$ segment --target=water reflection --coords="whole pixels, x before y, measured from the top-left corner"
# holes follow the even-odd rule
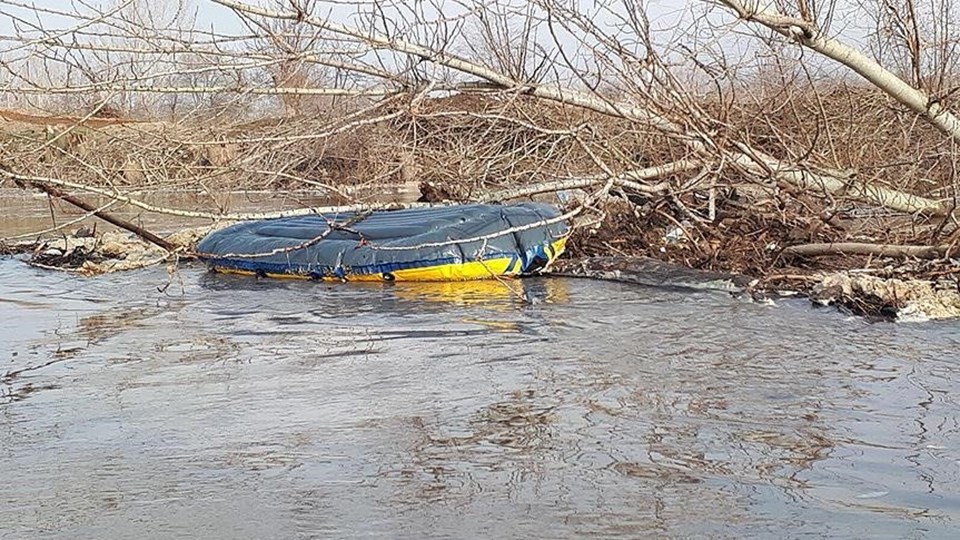
[[[166,537],[470,536],[773,536],[950,535],[960,517],[960,431],[956,401],[960,331],[955,325],[877,325],[789,302],[777,308],[746,304],[722,295],[677,293],[585,281],[529,280],[514,282],[533,303],[495,282],[468,284],[338,284],[267,280],[209,274],[198,267],[185,269],[183,296],[160,295],[155,288],[167,279],[162,269],[90,280],[37,273],[0,260],[0,331],[8,348],[0,359],[0,451],[9,483],[0,514],[12,536],[126,537],[144,524]]]
[[[320,282],[308,280],[262,279],[254,277],[207,272],[200,279],[200,286],[215,291],[243,291],[261,295],[265,291],[282,291],[301,294],[306,307],[311,302],[324,300],[336,303],[342,308],[345,302],[356,303],[356,295],[365,295],[369,300],[364,307],[376,302],[405,303],[414,310],[442,308],[444,303],[459,306],[477,306],[497,310],[512,310],[519,304],[531,304],[563,302],[568,301],[567,282],[562,280],[536,279],[524,279],[484,280],[460,282],[394,282],[390,283],[366,282]]]

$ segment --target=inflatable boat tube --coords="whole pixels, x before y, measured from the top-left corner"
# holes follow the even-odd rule
[[[381,211],[365,214],[311,215],[240,223],[207,235],[197,246],[197,254],[215,271],[257,275],[263,277],[287,277],[322,280],[391,281],[458,281],[531,274],[543,269],[563,251],[569,228],[558,209],[550,205],[535,203],[523,203],[514,205],[467,205],[392,211]]]

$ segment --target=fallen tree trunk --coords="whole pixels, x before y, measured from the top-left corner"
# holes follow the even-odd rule
[[[926,259],[936,259],[948,257],[960,252],[960,247],[948,246],[917,246],[844,242],[842,243],[816,243],[790,246],[784,249],[782,253],[788,255],[817,257],[822,256],[851,255],[867,255],[898,258],[912,257]]]
[[[846,196],[859,200],[870,202],[889,209],[909,213],[918,213],[934,216],[941,216],[948,213],[943,204],[935,200],[880,186],[870,184],[858,179],[855,172],[817,172],[788,165],[762,152],[752,150],[733,156],[733,161],[756,175],[762,176],[768,170],[770,175],[806,191],[820,192],[827,195]]]
[[[97,207],[66,193],[55,187],[45,184],[35,182],[32,186],[46,193],[51,196],[62,200],[84,210],[101,219],[120,228],[128,231],[138,236],[146,241],[158,246],[168,251],[172,251],[176,250],[177,246],[158,236],[140,227],[106,212],[97,209]]]

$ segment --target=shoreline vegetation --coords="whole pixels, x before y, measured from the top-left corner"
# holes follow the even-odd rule
[[[59,218],[33,240],[0,239],[0,253],[28,252],[36,265],[90,273],[187,259],[201,229],[184,230],[172,239],[111,214],[121,209],[194,221],[202,228],[278,214],[232,211],[225,195],[246,190],[313,194],[326,200],[322,209],[306,202],[289,214],[536,199],[560,204],[575,226],[557,273],[644,283],[695,269],[707,284],[725,276],[755,297],[797,293],[865,316],[914,320],[960,317],[960,224],[957,210],[959,121],[954,115],[960,51],[942,32],[960,29],[960,14],[942,13],[943,25],[934,27],[912,5],[860,1],[819,12],[802,0],[777,10],[735,0],[688,3],[674,15],[683,23],[666,30],[650,21],[644,7],[630,2],[598,3],[592,11],[548,0],[517,4],[460,3],[447,14],[379,2],[359,3],[355,13],[336,15],[320,0],[297,0],[260,4],[229,0],[206,0],[242,23],[242,33],[198,28],[184,2],[151,3],[128,0],[111,9],[45,13],[73,21],[65,27],[21,27],[1,40],[7,103],[0,111],[0,186],[34,190],[82,212]],[[859,13],[869,15],[886,42],[850,41],[831,28]],[[159,204],[143,196],[144,190],[197,192],[190,207]],[[144,240],[136,243],[112,233],[90,235],[90,219],[109,219]],[[400,186],[407,196],[385,195],[386,186]]]

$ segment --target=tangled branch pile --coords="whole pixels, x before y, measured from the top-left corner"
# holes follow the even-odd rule
[[[159,6],[128,0],[111,10],[69,14],[77,24],[67,28],[26,27],[7,39],[5,95],[15,98],[16,110],[0,111],[0,182],[50,186],[148,210],[215,220],[249,217],[228,213],[218,195],[245,189],[322,193],[337,208],[384,203],[388,186],[414,192],[407,204],[547,197],[584,208],[571,245],[575,255],[645,255],[695,268],[747,273],[774,287],[807,287],[814,272],[854,268],[888,274],[891,261],[924,260],[899,266],[908,277],[953,276],[960,228],[956,218],[958,122],[952,113],[957,52],[948,44],[959,21],[944,7],[942,25],[928,28],[913,3],[873,2],[780,3],[778,9],[738,0],[687,3],[664,23],[649,16],[657,9],[629,1],[580,5],[547,0],[410,7],[376,0],[352,5],[299,0],[262,4],[215,0],[203,3],[234,17],[240,31],[202,30],[179,2]],[[201,208],[172,208],[144,203],[136,192],[146,186],[202,191]],[[867,13],[879,32],[851,45],[829,30],[834,19]],[[929,32],[937,50],[916,48],[917,33]]]

